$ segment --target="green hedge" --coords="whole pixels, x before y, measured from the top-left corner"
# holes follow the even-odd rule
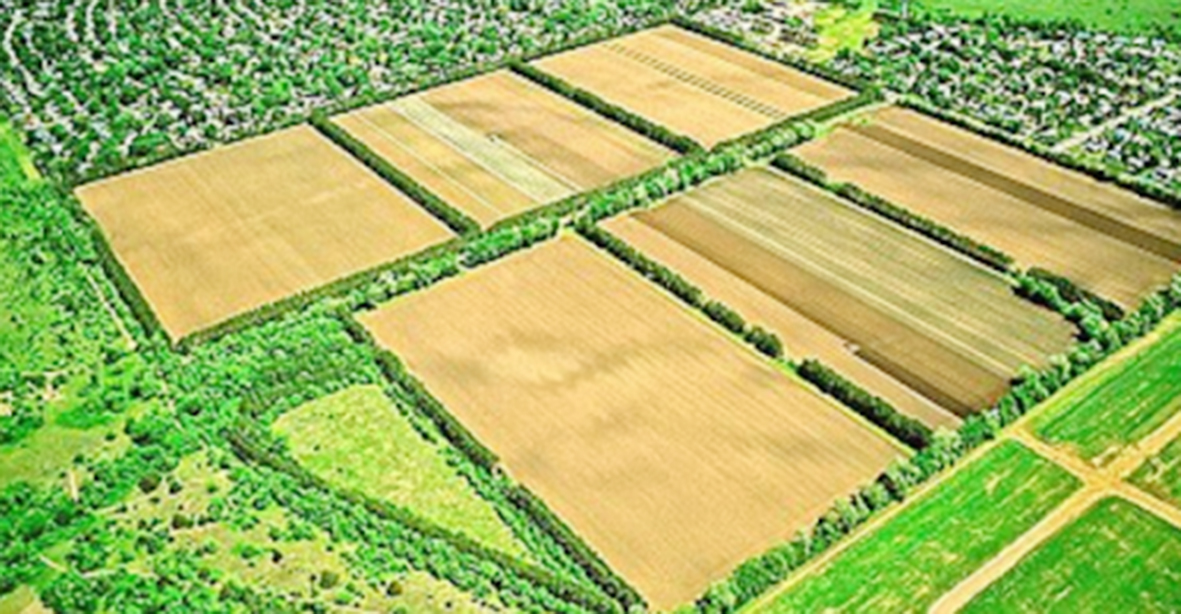
[[[480,232],[480,227],[478,223],[461,211],[451,206],[411,177],[399,170],[359,140],[334,123],[324,114],[317,112],[310,117],[310,124],[325,136],[350,153],[377,174],[412,199],[462,237]]]
[[[919,450],[931,444],[934,433],[927,425],[916,419],[901,413],[885,400],[871,394],[856,384],[814,359],[806,359],[798,366],[798,372],[802,377],[815,385],[822,391],[835,398],[913,449]]]
[[[513,62],[510,66],[514,72],[609,119],[621,124],[642,135],[668,148],[683,154],[697,153],[704,150],[701,144],[686,135],[680,134],[609,102],[590,92],[576,87],[560,78],[545,72],[523,62]]]
[[[824,171],[791,154],[782,154],[772,162],[776,168],[800,177],[840,196],[853,203],[955,250],[989,267],[1004,273],[1009,273],[1014,262],[1012,257],[990,246],[978,242],[930,219],[916,214],[907,209],[868,192],[852,183],[838,183],[830,181]]]

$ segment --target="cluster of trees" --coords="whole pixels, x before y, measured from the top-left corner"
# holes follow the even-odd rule
[[[479,233],[480,227],[478,223],[461,211],[451,206],[411,177],[399,170],[370,148],[334,123],[323,113],[315,112],[311,115],[310,123],[325,136],[350,153],[377,174],[414,200],[459,235],[464,236]]]
[[[697,142],[688,136],[676,133],[665,127],[603,99],[595,94],[572,85],[558,77],[537,69],[526,63],[517,61],[510,65],[514,72],[541,85],[554,92],[568,98],[593,111],[609,119],[619,123],[652,140],[682,154],[702,152],[704,148]]]
[[[741,315],[722,303],[707,298],[702,290],[677,273],[651,258],[587,219],[582,219],[576,225],[576,230],[594,244],[608,252],[640,274],[665,289],[690,306],[701,311],[708,317],[732,333],[741,337],[765,355],[774,359],[782,357],[783,347],[779,337],[760,327],[748,324]]]
[[[915,488],[954,464],[979,445],[995,437],[1000,431],[1105,358],[1149,332],[1169,314],[1181,308],[1181,274],[1171,284],[1152,295],[1136,310],[1115,321],[1102,320],[1102,333],[1093,339],[1079,342],[1066,354],[1041,371],[1028,370],[1021,374],[1010,391],[988,410],[968,418],[957,431],[937,431],[927,446],[910,458],[894,463],[877,479],[847,499],[840,501],[809,530],[792,540],[743,563],[726,579],[712,586],[695,603],[695,611],[704,614],[731,614],[786,578],[790,573],[823,552],[874,515],[894,503],[905,500]]]
[[[855,184],[831,181],[823,170],[814,166],[791,154],[777,156],[773,163],[775,167],[805,179],[883,217],[920,233],[938,242],[962,253],[989,267],[1005,273],[1010,271],[1014,261],[1012,257],[997,249],[974,240],[928,218],[916,214],[879,196],[867,192]]]
[[[922,422],[898,411],[885,400],[871,394],[853,382],[845,378],[825,365],[814,359],[806,359],[799,364],[797,370],[800,376],[816,385],[819,389],[835,398],[912,448],[919,450],[929,446],[933,439],[935,433]]]

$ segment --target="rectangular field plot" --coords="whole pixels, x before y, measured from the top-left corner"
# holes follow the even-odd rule
[[[979,594],[960,612],[967,614],[980,614],[994,612],[1181,612],[1181,529],[1122,499],[1109,498],[1101,501],[1023,560],[999,580]]]
[[[402,356],[413,373],[482,441],[500,456],[508,471],[537,494],[657,608],[666,609],[692,599],[742,561],[787,538],[819,516],[837,499],[876,476],[899,451],[832,403],[797,382],[618,263],[578,239],[565,238],[399,300],[362,319],[380,342]]]
[[[1130,476],[1129,481],[1162,500],[1169,502],[1176,507],[1181,508],[1181,436],[1169,442],[1160,452],[1149,458]]]
[[[1181,315],[1175,314],[1164,321],[1156,331],[1126,348],[1055,394],[1032,419],[1030,425],[1038,437],[1052,444],[1069,446],[1082,458],[1100,463],[1112,458],[1125,448],[1156,430],[1181,409]]]
[[[1004,442],[908,504],[884,524],[863,536],[818,568],[788,585],[781,593],[750,609],[750,613],[774,614],[800,612],[870,612],[881,613],[925,611],[943,595],[1018,538],[1081,486],[1078,480],[1059,467],[1015,442]]]
[[[379,387],[362,386],[344,390],[333,395],[302,405],[284,414],[272,427],[274,432],[286,438],[291,454],[308,470],[342,488],[355,491],[402,506],[452,531],[467,534],[489,547],[521,556],[526,554],[491,506],[477,495],[462,477],[451,468],[439,450],[425,440],[391,403]]]
[[[912,211],[1012,255],[1024,266],[1042,266],[1125,306],[1135,306],[1151,289],[1167,283],[1181,261],[1181,214],[1153,202],[915,112],[890,107],[873,115],[869,123],[855,123],[838,128],[832,135],[806,144],[794,153],[825,170],[833,179],[853,182]]]
[[[938,405],[961,416],[988,406],[1007,389],[1009,380],[1023,364],[1040,365],[1050,355],[1067,347],[1073,328],[1054,314],[1019,299],[999,276],[935,244],[854,207],[821,190],[771,170],[752,169],[675,198],[659,208],[638,214],[635,218],[780,303],[792,312],[770,313],[769,325],[782,335],[788,354],[810,353],[848,369],[868,389],[915,411],[917,417],[932,413],[897,388],[903,384]],[[812,321],[812,326],[796,326],[800,318]],[[696,270],[682,270],[694,282]]]
[[[484,225],[585,190],[596,188],[655,167],[674,154],[634,133],[512,73],[503,71],[463,81],[337,117],[332,120],[421,184]]]
[[[83,186],[76,193],[86,209],[100,224],[116,254],[145,295],[170,336],[177,339],[244,312],[405,255],[450,238],[451,232],[411,201],[309,127],[300,126]]]
[[[538,60],[536,66],[600,97],[709,146],[759,129],[793,115],[826,105],[851,95],[849,90],[785,66],[673,26],[662,26],[657,28]]]

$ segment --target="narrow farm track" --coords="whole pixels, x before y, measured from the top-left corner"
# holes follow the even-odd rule
[[[958,611],[979,594],[1015,567],[1026,557],[1102,498],[1116,496],[1123,498],[1181,529],[1181,510],[1162,501],[1123,481],[1127,476],[1181,433],[1181,412],[1164,425],[1138,442],[1127,447],[1116,457],[1102,466],[1096,467],[1063,448],[1052,446],[1042,441],[1023,427],[1013,428],[1010,436],[1035,452],[1059,465],[1084,482],[1084,487],[1011,545],[939,599],[929,611],[933,614],[950,614]]]

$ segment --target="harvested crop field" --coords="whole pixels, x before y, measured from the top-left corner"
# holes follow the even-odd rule
[[[427,188],[484,225],[585,190],[596,188],[655,167],[672,157],[672,152],[523,78],[504,70],[335,117],[333,121]]]
[[[806,144],[794,152],[801,158],[827,171],[832,179],[853,182],[908,209],[1012,255],[1023,265],[1045,267],[1126,306],[1134,306],[1152,289],[1167,283],[1181,261],[1181,213],[1081,174],[1058,167],[1033,156],[912,111],[891,108],[873,114],[868,122],[855,122],[842,127],[829,136]]]
[[[653,29],[538,60],[534,65],[598,96],[709,146],[762,128],[791,116],[833,103],[852,94],[849,90],[778,63],[757,56],[674,26],[662,26]]]
[[[482,441],[500,456],[508,471],[538,495],[657,608],[666,609],[690,600],[740,562],[789,537],[824,512],[836,498],[875,477],[899,451],[845,411],[799,383],[609,257],[578,239],[563,238],[397,301],[361,319],[381,343],[401,355],[413,373]]]
[[[453,236],[443,225],[308,126],[300,126],[83,186],[76,193],[88,212],[99,222],[116,254],[140,288],[171,337],[177,339],[244,312],[425,248]]]
[[[842,201],[828,193],[769,169],[751,169],[675,198],[665,205],[636,215],[641,222],[686,247],[843,340],[856,357],[950,411],[962,416],[990,405],[1008,388],[1008,381],[1024,364],[1037,365],[1069,345],[1074,330],[1066,321],[1015,296],[1004,279],[954,253]],[[796,340],[803,349],[811,344],[794,336],[809,329],[788,329],[792,322],[767,322],[783,335],[789,354]],[[862,383],[876,393],[880,377]],[[834,357],[830,340],[822,357]],[[693,271],[682,271],[693,282]]]

